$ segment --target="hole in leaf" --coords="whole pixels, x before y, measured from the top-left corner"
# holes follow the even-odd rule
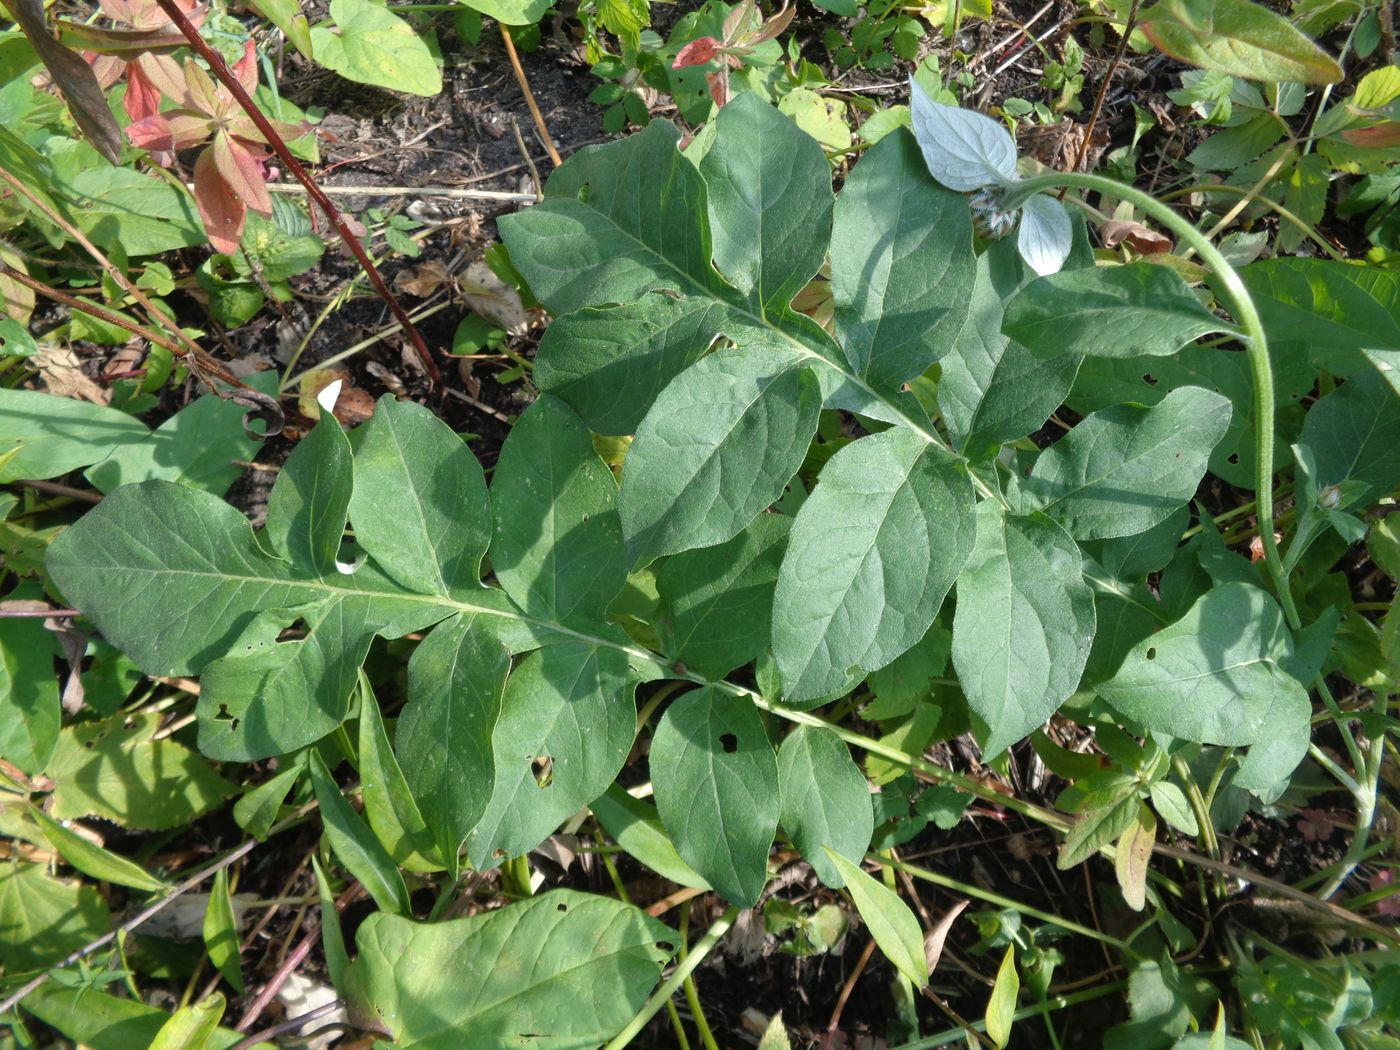
[[[1158,380],[1150,373],[1145,373],[1142,377],[1143,381],[1150,386],[1157,386]]]
[[[548,787],[552,781],[552,758],[547,755],[536,756],[531,761],[532,774],[538,787],[542,789]]]
[[[1240,461],[1240,457],[1238,453],[1231,453],[1227,458],[1227,462],[1233,465],[1237,465]]]
[[[564,913],[568,911],[568,907],[566,903],[561,902],[556,906],[556,910],[561,913]]]
[[[590,521],[590,516],[587,512],[582,515],[582,523],[586,524]]]
[[[720,743],[725,753],[732,754],[736,752],[738,747],[738,740],[736,735],[732,733],[725,733],[720,736]]]
[[[231,721],[233,718],[228,710],[226,704],[221,703],[214,718],[219,721]]]
[[[1146,659],[1150,661],[1155,660],[1157,652],[1155,647],[1149,647],[1146,652]]]
[[[675,953],[675,946],[671,942],[663,941],[655,941],[655,946],[658,950],[670,955]]]

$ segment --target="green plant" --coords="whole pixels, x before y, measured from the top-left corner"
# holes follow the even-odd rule
[[[1332,658],[1337,616],[1313,610],[1317,585],[1289,581],[1310,550],[1400,482],[1391,373],[1375,370],[1400,351],[1400,338],[1372,329],[1366,338],[1397,350],[1356,350],[1350,318],[1391,300],[1382,271],[1300,262],[1257,263],[1238,274],[1186,222],[1142,194],[1128,198],[1193,244],[1219,280],[1239,326],[1204,308],[1173,269],[1141,264],[1094,268],[1082,233],[1035,279],[1009,242],[976,253],[965,190],[993,184],[1010,210],[1057,181],[1128,192],[1088,175],[1015,180],[999,126],[916,99],[921,139],[889,133],[855,165],[838,198],[818,144],[751,94],[724,106],[699,165],[676,149],[678,132],[663,121],[624,141],[580,153],[550,179],[546,200],[501,222],[512,263],[556,318],[540,346],[532,378],[544,392],[510,432],[488,488],[472,454],[443,424],[412,404],[383,401],[353,445],[329,416],[297,447],[273,486],[265,528],[256,535],[232,507],[183,485],[156,480],[117,489],[50,548],[46,569],[58,590],[146,673],[202,675],[197,718],[200,751],[225,762],[308,754],[275,783],[275,803],[308,769],[339,861],[369,889],[382,911],[403,914],[410,908],[401,868],[446,874],[503,863],[532,849],[582,806],[625,848],[681,883],[707,887],[743,907],[757,901],[779,828],[828,886],[845,886],[881,947],[911,982],[927,978],[918,923],[886,886],[859,869],[877,827],[866,780],[870,758],[936,777],[975,797],[989,796],[918,757],[929,739],[971,724],[988,760],[1027,737],[1069,701],[1074,718],[1097,727],[1110,763],[1088,769],[1036,746],[1074,785],[1060,803],[1078,816],[1063,846],[1066,866],[1103,851],[1117,854],[1117,879],[1130,906],[1159,916],[1141,929],[1169,928],[1160,891],[1147,879],[1160,824],[1201,836],[1209,853],[1219,800],[1276,801],[1310,749],[1311,690]],[[1192,500],[1207,469],[1255,479],[1271,503],[1274,391],[1168,381],[1149,407],[1138,386],[1084,386],[1085,369],[1122,364],[1125,375],[1167,374],[1176,361],[1258,360],[1274,324],[1296,327],[1303,309],[1318,353],[1355,376],[1310,412],[1295,443],[1300,498],[1297,534],[1282,561],[1266,541],[1269,576],[1226,547],[1207,514],[1199,534],[1179,547]],[[407,988],[388,970],[378,970],[376,931],[361,930],[359,970],[341,970],[350,998],[407,1045],[433,1045],[435,1028],[392,1005]],[[1016,1014],[1017,988],[1045,1000],[1058,957],[1049,942],[1006,927],[987,946],[1011,945],[986,1019],[1000,1040]],[[929,711],[927,684],[951,671],[950,707],[896,745],[855,734],[812,710],[868,689],[886,722]],[[407,664],[408,703],[390,737],[359,669],[374,638],[426,632]],[[616,792],[638,726],[633,692],[646,684],[654,808]],[[326,739],[343,740],[361,776],[365,816],[341,803],[320,752]],[[1038,455],[1023,439],[1067,398],[1109,398]],[[830,258],[832,330],[792,311],[789,304]],[[593,449],[595,435],[632,434],[619,486]],[[1330,768],[1374,811],[1376,762]],[[920,796],[922,816],[953,824],[967,798]],[[1349,312],[1320,315],[1299,290],[1321,281]],[[637,956],[636,985],[644,995],[670,951]],[[452,1014],[453,1038],[491,1030],[472,1009]],[[43,770],[57,741],[50,730],[21,769]],[[616,1032],[640,999],[598,1023],[599,1037]],[[1221,332],[1248,354],[1191,343]],[[1377,420],[1359,449],[1347,437],[1362,418]],[[441,924],[426,939],[487,936]],[[550,897],[507,911],[527,924]],[[859,429],[818,427],[840,409]],[[1148,949],[1123,945],[1138,974]],[[757,205],[753,186],[784,187]],[[732,673],[755,661],[752,687]]]

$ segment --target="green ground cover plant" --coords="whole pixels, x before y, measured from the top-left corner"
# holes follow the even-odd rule
[[[137,36],[31,12],[0,43],[17,130],[0,126],[5,221],[0,428],[0,785],[0,1018],[5,1046],[210,1047],[274,1046],[337,1007],[357,1038],[405,1047],[717,1045],[695,977],[738,927],[755,924],[795,959],[821,959],[862,937],[891,1047],[1067,1045],[1086,1031],[1110,1048],[1390,1048],[1400,1021],[1394,872],[1400,541],[1389,515],[1400,487],[1400,275],[1390,267],[1386,190],[1400,82],[1384,64],[1328,105],[1343,68],[1311,36],[1345,24],[1351,51],[1373,8],[1303,24],[1243,0],[1164,1],[1117,15],[1119,31],[1192,66],[1181,103],[1224,126],[1186,158],[1185,179],[1247,161],[1245,208],[1226,216],[1203,188],[1197,220],[1122,178],[1044,167],[1022,155],[1004,120],[965,109],[919,54],[911,11],[880,4],[835,68],[917,62],[900,105],[838,148],[787,101],[823,90],[782,41],[793,12],[709,3],[679,19],[663,47],[646,4],[583,4],[579,27],[621,138],[578,150],[550,173],[538,202],[499,217],[490,269],[551,319],[515,372],[535,395],[488,456],[427,405],[388,392],[352,427],[326,388],[255,516],[232,490],[263,440],[245,411],[280,429],[275,372],[236,380],[171,319],[175,250],[213,249],[182,283],[203,290],[215,323],[236,328],[295,297],[291,281],[322,261],[326,228],[264,187],[268,158],[316,157],[308,114],[284,102],[243,22],[186,5],[179,36],[147,6],[103,9]],[[310,827],[317,954],[335,1001],[251,1035],[227,1011],[247,995],[237,864]],[[290,44],[342,76],[430,96],[441,88],[434,41],[382,4],[337,1],[315,26],[292,5],[257,5]],[[1051,899],[1047,908],[906,850],[954,831],[975,813],[1053,840],[1054,869],[1093,872],[1090,915]],[[57,338],[115,344],[147,338],[151,359],[100,405],[24,388],[27,363]],[[33,72],[82,81],[49,52],[67,35],[125,80],[99,115],[35,89]],[[1271,827],[1327,843],[1287,873],[1246,862],[1240,842]],[[1367,246],[1348,260],[1319,233],[1330,181],[1346,178]],[[221,852],[187,879],[151,858],[201,822],[221,822]],[[138,922],[202,891],[183,959]],[[1077,44],[1039,86],[1056,106],[1081,93],[1086,59]],[[380,210],[364,217],[395,253],[418,254],[421,223]],[[545,875],[565,841],[599,867],[591,893]],[[212,388],[153,427],[139,420],[185,374]],[[939,988],[945,949],[986,976],[972,999]],[[511,25],[538,21],[545,5],[476,2],[470,9]],[[1221,238],[1256,212],[1283,217],[1269,244]],[[639,91],[665,81],[688,128],[650,113]],[[625,872],[665,881],[664,907],[648,907]],[[36,293],[70,311],[36,338]],[[766,1009],[762,1047],[801,1045]],[[142,991],[163,979],[185,988],[169,1010]],[[101,495],[79,515],[68,502],[83,481]],[[507,345],[505,332],[486,328],[461,346]],[[1034,797],[1019,778],[1029,768],[1054,786]],[[366,275],[401,310],[362,249]],[[934,914],[920,892],[953,895]]]

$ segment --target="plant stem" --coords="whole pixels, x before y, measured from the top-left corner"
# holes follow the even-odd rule
[[[738,907],[730,907],[689,950],[689,954],[644,1004],[641,1009],[613,1040],[606,1044],[603,1050],[622,1050],[640,1033],[655,1014],[661,1010],[678,989],[715,947],[732,925],[739,913]]]
[[[1181,241],[1192,247],[1218,280],[1221,294],[1242,331],[1254,385],[1256,463],[1255,492],[1261,542],[1266,565],[1291,629],[1298,629],[1300,622],[1274,535],[1274,515],[1272,499],[1274,439],[1275,393],[1266,334],[1256,307],[1236,270],[1201,231],[1166,205],[1142,191],[1098,175],[1074,173],[1052,173],[1023,181],[1016,188],[1016,197],[1023,200],[1040,191],[1066,184],[1109,195],[1128,202],[1173,231]]]
[[[1362,767],[1357,769],[1357,776],[1362,779],[1362,790],[1355,793],[1357,808],[1356,829],[1349,847],[1338,868],[1319,895],[1324,901],[1334,896],[1359,864],[1366,850],[1369,835],[1376,813],[1380,772],[1383,762],[1385,738],[1383,733],[1378,733],[1370,742],[1370,747],[1364,758]]]
[[[1012,1017],[1013,1022],[1051,1013],[1056,1010],[1101,998],[1120,992],[1127,987],[1127,981],[1118,981],[1076,993],[1048,998],[1040,1003],[1017,1010]],[[930,1037],[896,1047],[891,1050],[930,1050],[950,1044],[966,1037],[966,1028],[959,1027],[945,1031]],[[972,1021],[970,1026],[979,1032],[985,1030],[985,1020]]]
[[[1135,960],[1143,958],[1128,943],[1094,929],[1024,905],[1014,900],[933,871],[888,858],[881,854],[872,852],[867,854],[866,860],[871,861],[945,888],[959,894],[982,900],[997,907],[1010,909],[1043,922],[1109,945]]]

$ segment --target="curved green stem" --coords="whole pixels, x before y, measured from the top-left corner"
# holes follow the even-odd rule
[[[693,972],[715,947],[737,918],[740,910],[736,907],[730,907],[689,950],[685,958],[651,996],[634,1017],[602,1050],[622,1050],[638,1035],[656,1013],[660,1011]]]
[[[1202,232],[1172,209],[1141,190],[1098,175],[1074,173],[1051,173],[1020,182],[1008,204],[1029,198],[1032,194],[1066,184],[1110,195],[1127,202],[1167,227],[1183,242],[1193,248],[1218,281],[1218,290],[1243,333],[1254,386],[1256,464],[1255,491],[1261,543],[1267,568],[1291,628],[1298,629],[1300,622],[1274,535],[1274,520],[1272,495],[1274,444],[1275,391],[1266,335],[1257,310],[1237,271]]]

